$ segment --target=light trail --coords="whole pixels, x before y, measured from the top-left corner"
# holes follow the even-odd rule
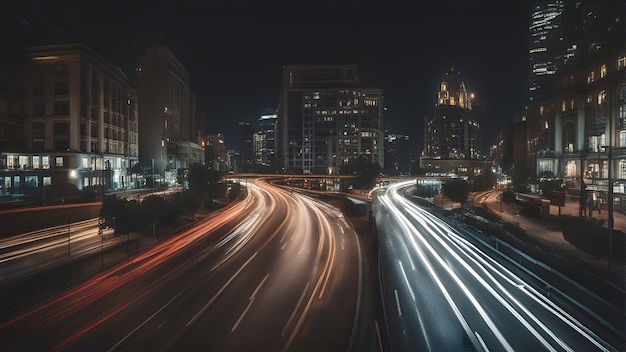
[[[274,350],[286,350],[303,342],[302,332],[310,333],[311,318],[317,316],[325,303],[331,305],[346,299],[333,298],[332,294],[346,296],[344,276],[356,279],[356,275],[337,266],[347,264],[356,269],[354,258],[362,258],[357,235],[337,209],[296,192],[292,193],[260,180],[248,183],[248,192],[243,200],[198,222],[191,227],[166,239],[134,257],[114,266],[42,303],[0,322],[0,332],[16,345],[38,344],[30,336],[45,336],[45,343],[57,349],[79,348],[110,334],[111,342],[99,342],[113,349],[149,345],[158,339],[165,348],[185,345],[189,336],[202,336],[214,322],[213,316],[228,316],[226,330],[231,332],[221,343],[238,344],[237,337],[254,336],[260,324],[269,325],[261,316],[277,312],[276,331]],[[358,262],[358,288],[355,302],[360,302],[362,266]],[[60,321],[68,322],[61,330],[53,329]],[[237,309],[223,309],[222,302],[228,302]],[[349,315],[358,317],[359,305]],[[167,331],[157,331],[167,322]],[[271,334],[261,338],[271,341]],[[347,258],[349,250],[355,256]]]
[[[576,351],[581,345],[604,351],[615,350],[583,324],[547,298],[529,282],[525,281],[469,242],[447,224],[402,196],[402,189],[414,185],[414,180],[390,185],[387,190],[379,193],[378,198],[381,207],[391,215],[391,219],[401,231],[388,234],[389,240],[408,244],[406,258],[419,260],[416,264],[427,272],[445,298],[473,345],[475,349],[506,350],[510,351],[528,348],[533,345],[545,350]],[[404,282],[414,302],[415,300],[414,287],[419,290],[420,284],[404,270],[401,259],[397,259],[400,282]],[[409,308],[418,306],[400,301],[397,289],[393,289],[398,308],[402,305],[402,313],[406,313]],[[420,322],[418,329],[426,329],[419,312],[414,312]],[[511,324],[506,329],[499,323],[504,320]],[[515,341],[523,341],[523,345],[517,346]],[[520,339],[523,330],[527,339]],[[395,256],[394,251],[386,255]],[[480,318],[476,320],[474,312]]]

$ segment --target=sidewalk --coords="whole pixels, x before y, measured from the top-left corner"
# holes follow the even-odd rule
[[[499,192],[491,192],[487,197],[485,202],[490,212],[500,215],[503,220],[512,223],[517,224],[526,231],[528,235],[542,242],[559,248],[601,270],[608,270],[609,264],[607,258],[597,259],[572,245],[572,244],[564,239],[562,231],[554,228],[541,218],[537,218],[520,215],[521,207],[512,203],[500,202]],[[612,256],[611,267],[612,276],[617,279],[623,278],[624,272],[624,258]],[[566,200],[565,206],[561,207],[561,215],[566,215],[579,216],[579,211],[577,200],[573,200],[568,197]],[[623,230],[626,223],[626,216],[620,213],[614,212],[614,229],[619,230]],[[605,209],[598,215],[597,210],[593,212],[593,218],[600,218],[605,220],[605,225],[608,218],[608,213]],[[550,205],[550,215],[558,216],[559,212],[558,206]]]

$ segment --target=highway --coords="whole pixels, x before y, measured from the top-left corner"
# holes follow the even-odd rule
[[[338,210],[300,194],[283,190],[261,180],[248,183],[248,192],[244,200],[151,248],[147,251],[14,316],[2,318],[0,322],[0,349],[4,351],[45,350],[88,351],[145,350],[194,350],[231,351],[251,350],[294,351],[348,350],[360,311],[362,268],[361,249],[356,233]]]
[[[552,302],[544,291],[523,275],[508,269],[502,258],[491,257],[473,245],[446,223],[408,200],[402,193],[405,189],[414,185],[414,181],[394,183],[380,190],[375,198],[375,214],[380,244],[380,279],[386,322],[385,328],[391,349],[397,351],[608,351],[617,351],[581,322],[576,313],[563,308]]]
[[[127,240],[126,236],[114,237],[113,230],[103,230],[104,241],[102,241],[98,233],[98,218],[76,221],[69,220],[67,224],[58,226],[49,227],[15,236],[0,239],[0,284],[5,284],[14,280],[39,272],[85,255],[91,255]]]

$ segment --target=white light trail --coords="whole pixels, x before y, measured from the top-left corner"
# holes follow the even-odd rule
[[[400,227],[402,238],[411,245],[417,255],[408,257],[419,259],[435,281],[466,331],[477,347],[486,348],[486,343],[477,331],[471,330],[462,312],[459,312],[448,290],[438,277],[444,272],[464,295],[502,346],[498,347],[512,352],[513,348],[478,299],[463,281],[472,278],[472,283],[479,285],[520,323],[546,350],[556,351],[555,347],[545,337],[549,337],[560,349],[567,351],[575,350],[561,338],[536,315],[533,310],[523,303],[521,298],[529,298],[551,315],[556,317],[601,350],[609,351],[589,329],[542,295],[529,284],[469,242],[447,224],[428,212],[411,202],[401,195],[400,189],[413,185],[414,180],[390,185],[386,192],[380,192],[378,197],[380,204],[386,208]],[[411,287],[410,278],[405,271],[401,261],[398,261],[402,277],[415,301],[415,297]],[[419,230],[414,224],[419,224],[423,230]],[[502,281],[508,283],[510,287],[503,285]],[[434,263],[430,262],[429,258],[434,258]],[[517,288],[513,292],[508,288]],[[397,292],[393,290],[397,300]]]

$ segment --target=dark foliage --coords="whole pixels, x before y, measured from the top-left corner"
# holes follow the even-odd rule
[[[103,219],[102,228],[108,228],[113,229],[116,236],[133,232],[137,232],[149,226],[154,222],[160,225],[166,225],[175,224],[179,215],[182,213],[182,202],[179,196],[174,196],[169,199],[165,199],[159,196],[153,195],[147,197],[140,203],[134,200],[129,200],[111,195],[105,197],[102,204],[100,215]]]
[[[451,179],[445,183],[443,189],[444,195],[450,199],[455,202],[459,202],[462,204],[466,203],[469,192],[469,184],[465,181],[461,179]]]
[[[609,229],[604,227],[604,220],[567,215],[561,215],[556,221],[558,226],[562,229],[564,238],[578,248],[597,258],[604,258],[608,256],[609,250]],[[623,257],[624,239],[624,233],[613,229],[612,234],[612,245],[613,255]]]

